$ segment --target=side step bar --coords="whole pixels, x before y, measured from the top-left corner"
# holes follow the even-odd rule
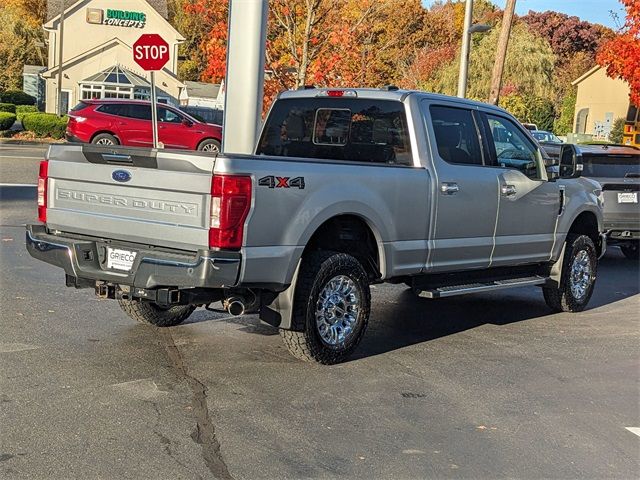
[[[420,290],[418,296],[425,298],[441,298],[459,295],[489,291],[526,286],[541,285],[547,282],[547,278],[538,275],[526,277],[500,280],[476,282],[467,284],[455,285],[448,286],[425,290]]]

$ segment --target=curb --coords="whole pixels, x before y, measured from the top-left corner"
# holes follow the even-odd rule
[[[65,142],[59,142],[51,141],[49,142],[45,141],[25,140],[5,139],[0,138],[0,145],[4,144],[13,145],[21,145],[44,146],[48,146],[54,144],[60,144]]]

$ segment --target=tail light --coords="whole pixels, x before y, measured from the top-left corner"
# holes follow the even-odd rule
[[[213,175],[211,193],[212,198],[209,237],[209,247],[214,248],[238,250],[242,247],[244,224],[250,209],[252,184],[250,176]]]
[[[37,189],[38,220],[41,222],[46,223],[47,217],[47,201],[48,179],[48,160],[44,160],[40,162]]]

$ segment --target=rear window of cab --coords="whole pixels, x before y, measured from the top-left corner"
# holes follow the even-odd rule
[[[388,100],[315,98],[280,99],[273,107],[263,131],[256,154],[280,156],[335,160],[384,164],[413,166],[410,143],[404,106],[401,102]]]

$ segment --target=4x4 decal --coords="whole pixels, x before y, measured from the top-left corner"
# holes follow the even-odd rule
[[[294,188],[305,189],[305,182],[304,177],[296,177],[292,178],[288,177],[266,176],[258,179],[258,186],[265,186],[269,188]]]

